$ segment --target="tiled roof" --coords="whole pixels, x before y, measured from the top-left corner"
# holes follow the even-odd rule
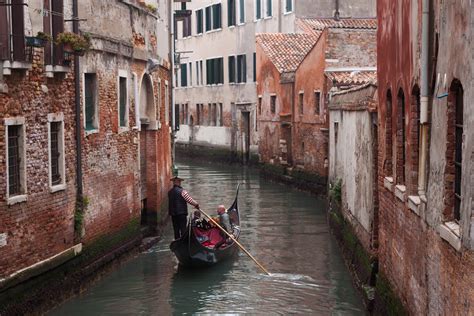
[[[311,34],[319,31],[319,32],[327,28],[337,28],[360,29],[377,29],[377,19],[364,19],[344,18],[337,20],[330,18],[305,18],[303,19],[297,19],[296,22],[297,27],[306,33]]]
[[[256,35],[256,40],[263,50],[280,73],[295,72],[306,56],[317,42],[318,37],[310,34],[299,34],[291,33],[287,34],[281,33],[264,33]]]
[[[358,85],[368,83],[377,83],[377,72],[375,71],[326,71],[325,73],[328,79],[333,81],[337,85],[354,85],[354,84]]]

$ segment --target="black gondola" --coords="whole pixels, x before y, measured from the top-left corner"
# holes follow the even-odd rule
[[[219,228],[215,227],[205,230],[196,227],[189,222],[187,232],[187,234],[179,239],[174,241],[170,244],[170,248],[176,256],[180,264],[184,266],[207,266],[215,264],[218,262],[231,257],[238,251],[238,245],[230,239],[215,249],[215,245],[206,240],[206,236],[222,236]],[[231,224],[234,238],[238,240],[240,233],[240,217],[238,209],[238,198],[239,188],[238,186],[235,199],[231,207],[227,209]]]

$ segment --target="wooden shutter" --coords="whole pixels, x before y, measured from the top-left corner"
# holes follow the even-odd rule
[[[55,40],[58,34],[64,32],[63,4],[63,0],[52,0],[52,10],[54,14],[51,14],[52,24],[52,35]],[[64,55],[63,46],[55,44],[53,52],[53,61],[55,65],[63,65]]]
[[[235,68],[236,70],[235,63],[235,56],[229,56],[228,64],[229,70],[229,83],[235,83]]]
[[[3,60],[10,59],[9,42],[9,31],[7,17],[7,6],[4,6],[0,5],[0,60]]]
[[[25,46],[24,23],[24,9],[23,0],[11,0],[12,28],[13,52],[13,60],[20,61],[26,61]]]

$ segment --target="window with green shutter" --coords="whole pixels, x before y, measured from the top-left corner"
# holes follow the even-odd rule
[[[208,8],[207,6],[205,10],[206,16],[206,31],[210,31],[212,28],[212,15],[211,17],[212,8],[210,5]]]
[[[94,130],[98,128],[97,116],[97,112],[96,81],[96,75],[92,73],[88,73],[84,75],[84,80],[85,114],[85,130]]]
[[[228,0],[227,4],[228,10],[228,26],[235,26],[236,22],[236,5],[235,0]]]
[[[123,77],[119,77],[119,99],[120,105],[119,107],[120,127],[126,127],[127,125],[127,78]]]
[[[229,74],[229,83],[235,83],[236,81],[236,69],[235,56],[229,56],[228,60]]]
[[[203,32],[203,10],[201,9],[196,11],[196,30],[197,34],[202,34]]]

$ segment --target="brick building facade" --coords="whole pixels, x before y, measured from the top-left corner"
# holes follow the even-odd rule
[[[148,222],[155,223],[163,218],[161,210],[170,184],[171,158],[169,111],[171,90],[168,54],[158,55],[158,28],[168,29],[157,16],[150,0],[147,7],[139,1],[79,2],[78,17],[99,17],[80,22],[79,30],[81,34],[90,34],[92,48],[82,57],[75,57],[64,53],[62,46],[50,43],[43,48],[31,47],[25,36],[34,36],[40,31],[54,36],[65,31],[72,31],[72,23],[64,23],[73,17],[73,0],[29,1],[28,6],[19,5],[12,0],[12,6],[0,6],[0,175],[0,286],[16,277],[14,273],[20,269],[32,270],[32,266],[71,249],[75,255],[102,236],[113,234],[133,223]],[[76,147],[75,58],[79,59],[80,140],[81,148]],[[78,179],[82,185],[83,214],[78,214]],[[79,149],[81,160],[81,178],[77,173]],[[130,26],[125,29],[117,26],[116,19],[124,21],[122,25]]]
[[[379,116],[379,135],[378,182],[380,203],[379,250],[380,273],[386,277],[401,300],[411,314],[437,314],[468,315],[474,313],[474,252],[474,225],[471,201],[473,185],[472,181],[473,119],[469,104],[474,96],[472,81],[473,65],[473,10],[468,3],[455,1],[399,1],[379,0],[377,6],[379,21],[378,46]]]
[[[257,39],[257,87],[258,101],[257,112],[259,136],[259,149],[260,159],[263,163],[287,166],[315,176],[320,184],[325,185],[328,174],[328,117],[327,106],[329,90],[341,83],[328,78],[327,74],[345,75],[356,74],[363,79],[358,84],[368,83],[359,73],[375,72],[376,56],[376,21],[372,19],[344,19],[340,20],[328,19],[301,19],[296,22],[298,34],[258,34]]]

